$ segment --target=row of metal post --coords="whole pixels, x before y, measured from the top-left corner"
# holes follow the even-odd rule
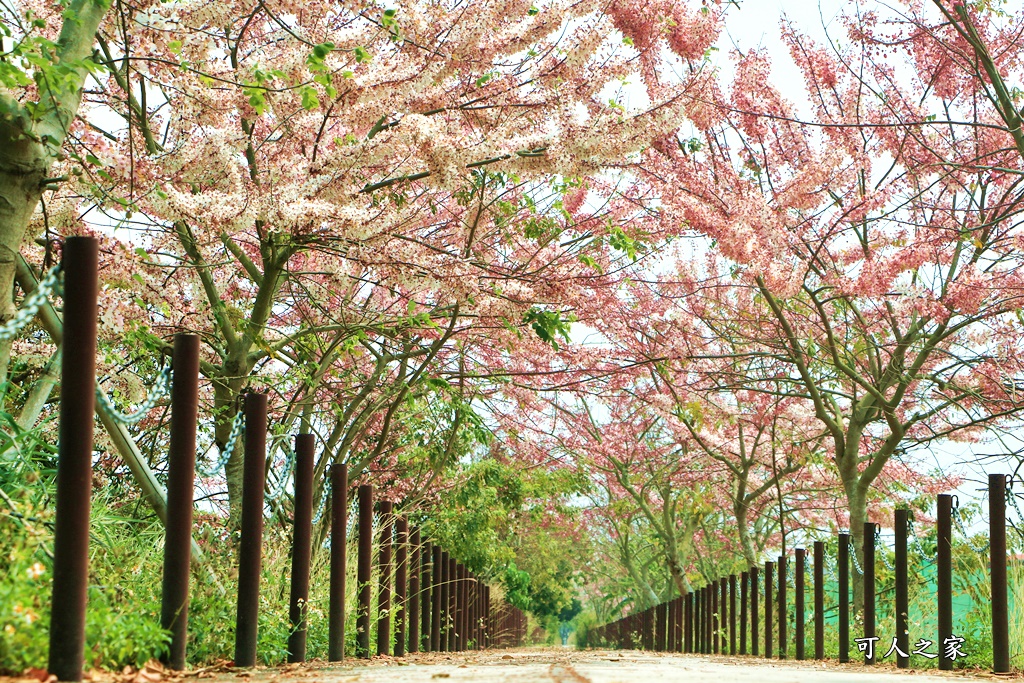
[[[788,656],[787,556],[779,556],[776,562],[764,563],[763,616],[758,604],[760,567],[716,580],[682,596],[598,627],[598,641],[616,647],[705,654],[760,655],[759,625],[763,625],[763,656],[772,659],[776,642],[780,660]],[[1010,672],[1009,647],[1005,503],[1008,477],[996,474],[988,476],[993,670],[998,673]],[[947,656],[949,643],[956,644],[952,615],[952,520],[954,496],[942,494],[937,501],[936,601],[939,669],[952,670],[954,656]],[[908,509],[895,510],[894,606],[896,621],[895,647],[897,667],[909,667],[908,532],[911,520]],[[876,634],[875,523],[864,524],[863,609],[864,664],[874,664],[878,658]],[[848,662],[850,646],[850,534],[840,533],[837,564],[839,662]],[[813,550],[813,658],[820,660],[825,658],[824,583],[825,543],[815,540]],[[805,636],[806,550],[796,548],[794,572],[794,646],[796,660],[806,659]]]
[[[83,675],[92,475],[95,363],[97,339],[98,242],[90,237],[68,237],[64,247],[64,327],[49,663],[49,671],[60,681],[80,681]],[[395,616],[394,656],[420,651],[449,651],[521,645],[527,633],[524,612],[504,602],[492,607],[490,588],[448,553],[429,541],[421,542],[419,529],[410,529],[404,516],[394,517],[391,502],[380,501],[376,654],[391,654],[391,618]],[[167,516],[163,573],[161,625],[172,634],[165,662],[173,669],[183,669],[186,663],[199,368],[199,337],[179,334],[174,340],[167,494]],[[266,394],[246,393],[242,407],[245,417],[243,478],[234,664],[241,667],[256,664],[262,549],[268,404]],[[315,441],[311,434],[295,436],[294,522],[290,608],[289,662],[305,661],[312,538]],[[331,467],[330,603],[328,612],[329,660],[338,661],[345,657],[345,590],[349,484],[346,464]],[[357,656],[370,657],[371,586],[373,559],[373,490],[371,485],[358,486],[357,619]]]

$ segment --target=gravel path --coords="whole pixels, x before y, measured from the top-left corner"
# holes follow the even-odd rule
[[[632,651],[575,651],[553,648],[444,655],[440,654],[411,655],[401,659],[380,658],[367,662],[347,662],[341,666],[315,665],[287,670],[257,670],[250,674],[241,674],[255,683],[341,683],[432,683],[439,680],[454,683],[479,683],[493,681],[516,683],[647,683],[675,682],[698,683],[863,683],[908,681],[919,683],[949,683],[954,680],[961,681],[1024,680],[1022,676],[994,676],[985,672],[953,673],[899,671],[890,666],[865,667],[859,664],[844,665],[803,662],[770,662],[744,657],[717,657],[712,659],[694,655],[660,654]],[[220,674],[215,677],[224,683],[238,674]]]

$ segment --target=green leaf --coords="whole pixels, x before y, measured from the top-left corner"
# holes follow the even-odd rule
[[[301,90],[303,108],[307,110],[312,110],[318,108],[320,104],[316,91],[312,86],[304,86]]]
[[[354,48],[354,52],[357,63],[362,63],[369,62],[372,58],[369,52],[362,46],[358,46]]]

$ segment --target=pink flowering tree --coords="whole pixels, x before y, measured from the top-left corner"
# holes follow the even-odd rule
[[[618,203],[607,194],[596,198],[600,211],[584,207],[586,196],[615,185],[599,174],[636,163],[632,155],[678,122],[698,79],[672,80],[657,57],[666,46],[699,60],[717,32],[719,12],[672,3],[618,4],[607,13],[593,3],[482,2],[466,13],[423,3],[389,9],[373,4],[206,3],[200,6],[152,2],[97,14],[75,48],[90,60],[68,83],[65,135],[51,141],[59,181],[45,187],[46,212],[35,211],[40,194],[24,197],[4,244],[20,244],[25,235],[111,229],[130,249],[112,248],[104,267],[104,333],[133,351],[166,352],[169,333],[192,330],[204,336],[204,397],[216,421],[213,440],[224,449],[242,389],[273,389],[275,448],[294,427],[319,431],[327,447],[321,465],[350,459],[359,469],[382,458],[400,437],[402,412],[432,393],[472,395],[465,381],[454,394],[441,384],[501,355],[509,329],[557,330],[565,292],[592,276]],[[41,3],[11,20],[19,39],[38,35],[36,54],[49,54],[45,40],[56,40],[62,7]],[[27,57],[4,69],[6,104],[33,99],[39,60]],[[636,73],[651,105],[628,111],[605,91]],[[226,463],[227,490],[234,509],[240,490],[241,453],[235,451]]]
[[[706,270],[692,297],[714,301],[714,307],[673,299],[675,306],[696,308],[709,336],[725,330],[742,341],[737,368],[721,376],[726,386],[799,398],[827,440],[827,450],[843,489],[849,525],[860,553],[873,487],[914,478],[903,457],[916,448],[943,440],[978,441],[1016,423],[1024,404],[1019,396],[1022,330],[1018,314],[1024,299],[1018,231],[1020,157],[1011,132],[984,94],[986,87],[963,63],[940,55],[958,39],[947,25],[928,32],[884,23],[872,13],[848,21],[848,46],[834,51],[817,45],[787,24],[783,34],[804,77],[811,112],[802,114],[773,87],[769,58],[758,50],[738,55],[735,82],[710,90],[719,94],[690,129],[678,132],[649,152],[644,167],[646,181],[660,200],[660,222],[677,222],[708,238],[721,261]],[[1009,56],[1006,70],[1017,68]]]

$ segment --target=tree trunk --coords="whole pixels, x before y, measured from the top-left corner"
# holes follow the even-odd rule
[[[214,380],[214,399],[216,415],[215,430],[215,440],[223,457],[237,412],[242,409],[237,400],[247,374],[233,373],[229,370],[229,363],[225,363],[221,377]],[[244,429],[227,458],[224,474],[228,492],[229,514],[229,528],[237,529],[240,524],[243,467],[244,463]]]
[[[81,103],[81,90],[88,72],[84,62],[92,53],[96,32],[110,6],[110,0],[72,0],[65,11],[54,60],[66,73],[54,73],[57,67],[43,67],[38,73],[41,84],[38,105],[32,112],[11,96],[0,93],[0,316],[7,318],[13,313],[13,286],[19,253],[32,215],[42,196],[45,179],[64,142]],[[2,370],[6,375],[6,362]]]
[[[851,562],[851,580],[853,588],[854,600],[852,613],[854,617],[862,611],[864,601],[863,578],[863,572],[858,570],[858,566],[863,568],[864,556],[864,524],[867,520],[867,512],[866,495],[859,492],[859,486],[848,499],[850,522],[850,533],[853,544],[852,553],[856,556],[857,563]]]
[[[757,565],[757,553],[749,530],[748,509],[744,503],[734,504],[734,515],[736,519],[739,538],[741,547],[745,561],[748,567]]]

